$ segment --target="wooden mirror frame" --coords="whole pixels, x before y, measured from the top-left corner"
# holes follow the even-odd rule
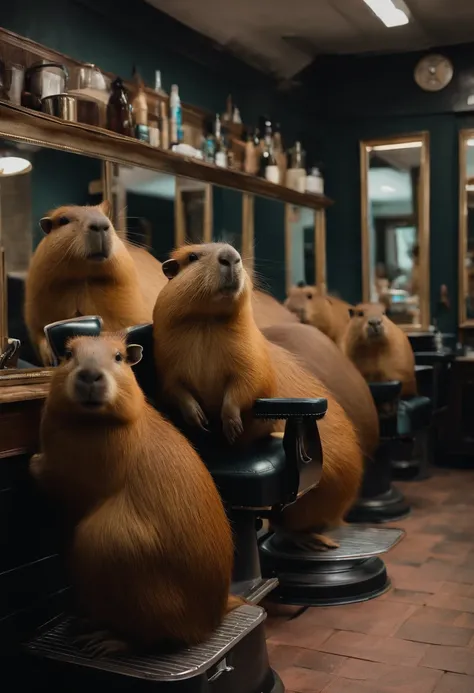
[[[466,299],[468,295],[468,288],[466,279],[465,264],[467,248],[468,232],[467,223],[468,225],[468,194],[467,187],[468,183],[467,170],[467,154],[468,140],[474,140],[474,129],[461,129],[458,136],[459,140],[459,236],[458,259],[458,310],[459,328],[474,328],[474,318],[467,318]]]
[[[403,144],[415,141],[421,141],[420,172],[418,241],[420,252],[420,322],[416,324],[402,324],[398,326],[407,331],[415,332],[428,330],[430,326],[430,145],[429,132],[421,131],[400,136],[396,136],[377,139],[360,141],[361,216],[362,274],[362,302],[370,302],[371,295],[370,241],[368,222],[368,184],[369,154],[372,148],[383,145]]]
[[[315,283],[320,295],[325,295],[327,291],[326,266],[326,216],[324,208],[319,210],[312,210],[314,213],[314,236],[315,258],[315,265],[314,269]],[[292,235],[290,218],[291,210],[295,205],[286,204],[285,207],[285,285],[287,295],[293,283],[291,274],[292,256]]]

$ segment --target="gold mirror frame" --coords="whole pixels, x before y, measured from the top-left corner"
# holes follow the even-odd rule
[[[385,145],[400,145],[411,142],[421,141],[420,173],[418,241],[420,252],[420,322],[416,324],[402,324],[398,325],[407,332],[427,331],[430,326],[430,200],[430,144],[429,133],[424,131],[404,135],[377,139],[360,141],[361,218],[362,270],[362,294],[363,302],[370,302],[371,295],[370,256],[370,239],[368,223],[368,185],[369,153],[373,147]]]
[[[315,258],[315,265],[314,269],[315,283],[320,295],[325,295],[327,291],[326,266],[326,216],[324,208],[319,210],[314,210],[314,236]],[[287,295],[293,283],[291,274],[292,262],[292,235],[290,218],[292,205],[285,205],[285,281],[286,291]]]
[[[467,318],[466,301],[469,294],[468,289],[465,262],[466,258],[468,235],[468,192],[467,187],[468,183],[467,168],[467,154],[468,140],[474,140],[474,129],[464,129],[459,131],[459,237],[458,260],[458,304],[459,328],[474,328],[474,318]]]

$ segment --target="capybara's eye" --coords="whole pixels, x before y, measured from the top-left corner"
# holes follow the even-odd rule
[[[188,261],[191,263],[196,261],[200,258],[199,257],[196,253],[190,253],[188,257]]]
[[[122,362],[124,359],[123,355],[119,352],[117,352],[115,356],[115,361],[118,362]]]
[[[58,222],[58,226],[63,226],[69,224],[70,222],[69,218],[63,216],[59,218]]]
[[[72,358],[73,354],[71,350],[65,350],[64,355],[64,360],[68,361]]]
[[[310,301],[311,300],[313,296],[311,295],[313,294],[309,293],[308,292],[307,297]]]
[[[364,312],[362,311],[358,311],[357,315],[359,316],[357,317],[364,317]]]

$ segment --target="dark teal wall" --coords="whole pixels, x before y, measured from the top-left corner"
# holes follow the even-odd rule
[[[241,192],[223,188],[213,187],[213,225],[212,236],[214,241],[226,241],[231,243],[241,252],[242,230],[242,200],[243,196]]]
[[[254,223],[255,227],[255,274],[256,284],[262,289],[271,293],[279,300],[284,300],[285,296],[285,205],[281,202],[260,198],[256,198],[254,203],[255,217]]]
[[[127,193],[127,216],[144,218],[151,224],[152,240],[152,253],[161,261],[168,259],[170,251],[174,248],[174,200],[170,200],[132,193]]]
[[[458,282],[457,256],[458,252],[458,130],[464,127],[474,127],[474,113],[467,103],[468,96],[474,92],[472,73],[474,66],[474,44],[440,49],[454,62],[455,74],[452,83],[445,89],[435,94],[422,91],[414,82],[413,70],[421,54],[417,53],[371,57],[363,56],[328,57],[319,59],[315,67],[305,71],[302,77],[308,96],[306,111],[310,118],[319,118],[323,121],[322,134],[308,128],[309,147],[313,156],[324,160],[326,192],[336,202],[327,215],[328,281],[330,290],[337,290],[349,301],[360,301],[362,288],[361,263],[360,187],[359,140],[427,130],[430,134],[431,152],[430,228],[431,250],[431,312],[435,313],[441,284],[447,284],[451,300],[450,312],[442,317],[442,329],[455,330],[458,320],[457,304]]]

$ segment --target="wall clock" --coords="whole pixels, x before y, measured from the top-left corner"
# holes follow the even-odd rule
[[[414,73],[414,78],[419,87],[426,91],[434,92],[442,90],[449,84],[452,79],[454,71],[452,63],[448,58],[440,54],[429,54],[420,59],[415,68]]]

